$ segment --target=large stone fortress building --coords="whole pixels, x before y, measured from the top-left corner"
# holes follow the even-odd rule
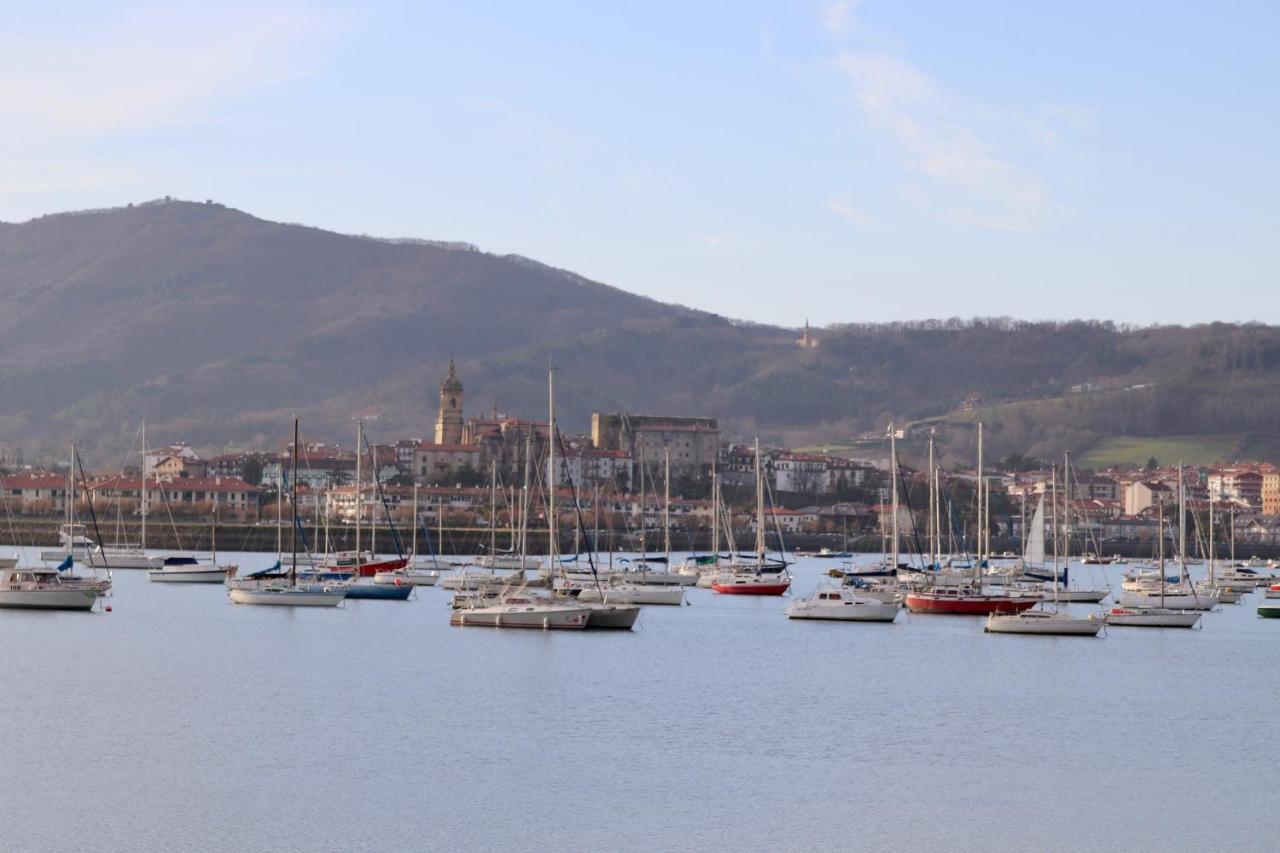
[[[597,450],[625,451],[638,463],[642,459],[647,470],[661,465],[665,452],[669,452],[672,472],[702,477],[709,476],[717,459],[720,435],[716,418],[698,417],[672,417],[618,413],[594,413],[592,417],[592,443]]]

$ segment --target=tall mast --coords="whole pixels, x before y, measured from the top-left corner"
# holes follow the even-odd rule
[[[525,568],[528,549],[528,521],[530,505],[529,485],[530,473],[530,460],[532,448],[532,429],[526,436],[526,443],[524,456],[521,513],[520,547],[521,559],[521,570]]]
[[[492,561],[496,556],[496,458],[491,461],[491,485],[490,508],[489,522],[490,536],[490,545],[489,552]]]
[[[937,536],[934,513],[936,498],[934,476],[934,434],[932,428],[929,435],[928,448],[928,504],[927,535],[930,551],[929,558],[930,568],[936,566]]]
[[[142,459],[141,500],[140,506],[141,522],[141,548],[145,556],[147,541],[147,519],[149,506],[148,501],[147,474],[147,453],[145,419],[143,419],[141,427]]]
[[[639,504],[640,508],[640,550],[642,563],[647,553],[646,533],[647,523],[645,485],[645,465],[643,440],[641,441],[639,450],[640,486]]]
[[[1185,582],[1187,573],[1186,560],[1186,505],[1185,485],[1182,461],[1178,465],[1179,526],[1179,583]]]
[[[978,431],[977,467],[978,501],[977,560],[975,564],[975,581],[980,577],[984,558],[983,546],[984,542],[983,533],[985,529],[985,520],[983,508],[983,424],[980,420],[977,427]]]
[[[297,478],[299,433],[298,420],[295,416],[294,421],[293,452],[292,458],[291,485],[292,497],[291,501],[294,518],[294,522],[291,526],[291,544],[292,556],[290,572],[290,586],[296,586],[297,551]]]
[[[1055,527],[1054,546],[1054,557],[1053,578],[1052,582],[1055,610],[1056,612],[1059,602],[1059,585],[1058,558],[1059,554],[1058,543],[1058,537],[1056,533],[1057,521],[1056,478],[1056,465],[1051,474],[1051,488],[1054,495],[1054,523]],[[1064,482],[1067,478],[1067,470],[1064,463]]]
[[[356,515],[355,536],[355,572],[357,578],[360,574],[361,550],[362,512],[362,467],[363,445],[363,429],[362,420],[357,419],[356,462],[355,491],[355,511]]]
[[[671,549],[670,532],[670,467],[669,448],[664,447],[664,505],[663,512],[664,534],[664,551],[669,570],[670,553]]]
[[[277,507],[276,534],[277,556],[279,560],[282,555],[282,505],[284,498],[284,480],[285,464],[283,458],[279,464],[279,474],[277,479],[276,500]]]
[[[713,563],[718,565],[720,545],[720,494],[718,474],[713,472],[712,479],[712,547]]]
[[[764,502],[763,479],[759,441],[758,436],[755,441],[755,449],[757,521],[756,540],[757,562],[758,570],[763,568],[765,553]]]
[[[76,456],[75,444],[71,444],[67,497],[68,503],[67,507],[68,535],[69,539],[68,552],[74,556],[75,550],[75,534],[74,530],[75,518],[75,478]]]
[[[548,514],[550,547],[549,552],[549,570],[554,573],[558,548],[558,523],[555,506],[556,487],[558,479],[555,464],[555,449],[556,431],[554,397],[554,367],[548,368],[549,409],[548,442],[549,445],[548,468],[549,485],[548,490]]]
[[[1164,503],[1164,497],[1160,496],[1158,502],[1158,556],[1160,599],[1160,606],[1163,610],[1165,603],[1165,565],[1164,542],[1164,517],[1163,513]]]
[[[899,563],[898,488],[898,475],[896,449],[896,432],[892,421],[889,426],[890,436],[891,466],[891,511],[892,567],[896,570]]]
[[[1210,587],[1213,587],[1215,579],[1215,543],[1214,530],[1215,524],[1213,495],[1209,495],[1209,501],[1208,524],[1209,525],[1208,540],[1208,560],[1207,571]]]
[[[418,527],[420,523],[419,510],[419,485],[415,482],[413,489],[413,528],[411,550],[412,556],[411,561],[411,565],[416,565]]]

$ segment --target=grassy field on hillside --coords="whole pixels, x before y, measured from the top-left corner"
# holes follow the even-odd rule
[[[1143,465],[1153,456],[1161,465],[1174,464],[1180,461],[1194,465],[1205,465],[1220,461],[1230,461],[1236,457],[1238,440],[1228,436],[1193,436],[1144,437],[1113,437],[1101,439],[1077,461],[1080,466],[1090,468],[1101,468],[1112,465],[1129,463]]]

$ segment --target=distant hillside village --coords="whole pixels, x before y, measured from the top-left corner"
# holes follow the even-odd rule
[[[723,440],[716,418],[594,413],[589,434],[561,434],[556,461],[557,500],[572,513],[573,502],[597,524],[616,530],[662,530],[665,517],[675,531],[706,531],[711,523],[711,481],[717,474],[736,528],[749,529],[753,523],[755,449]],[[384,518],[383,502],[399,523],[410,522],[415,495],[424,524],[509,526],[525,482],[541,496],[549,422],[497,413],[464,416],[464,386],[451,361],[441,389],[432,440],[413,438],[373,444],[361,459],[363,488],[360,503],[367,521]],[[145,487],[149,514],[201,520],[216,512],[221,520],[248,523],[275,519],[279,489],[287,485],[292,446],[273,452],[246,452],[205,457],[182,443],[148,450],[140,468],[90,476],[77,489],[77,515],[83,519],[90,503],[108,520],[138,516]],[[985,470],[991,490],[993,535],[1017,542],[1038,501],[1056,496],[1065,535],[1094,543],[1154,543],[1160,504],[1171,519],[1178,492],[1178,468],[1149,466],[1074,472],[1068,490],[1051,470]],[[772,527],[786,534],[833,534],[845,537],[880,537],[892,524],[890,462],[888,450],[856,458],[773,447],[761,450]],[[1267,463],[1187,467],[1181,476],[1194,531],[1202,526],[1211,504],[1239,544],[1280,545],[1280,469]],[[300,517],[342,524],[356,520],[356,450],[319,442],[299,447],[298,500]],[[66,514],[68,493],[67,469],[12,466],[0,481],[8,513],[52,517]],[[949,526],[961,538],[972,532],[976,471],[939,471]],[[905,532],[925,528],[927,473],[900,465],[899,527]]]

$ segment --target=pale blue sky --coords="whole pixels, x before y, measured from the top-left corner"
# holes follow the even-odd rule
[[[789,2],[263,3],[0,3],[6,25],[0,35],[0,221],[158,197],[211,198],[265,217],[359,233],[471,241],[487,251],[520,253],[643,294],[740,318],[788,324],[1004,314],[1029,318],[1088,316],[1131,322],[1280,319],[1273,283],[1280,254],[1280,180],[1277,166],[1280,3]]]

